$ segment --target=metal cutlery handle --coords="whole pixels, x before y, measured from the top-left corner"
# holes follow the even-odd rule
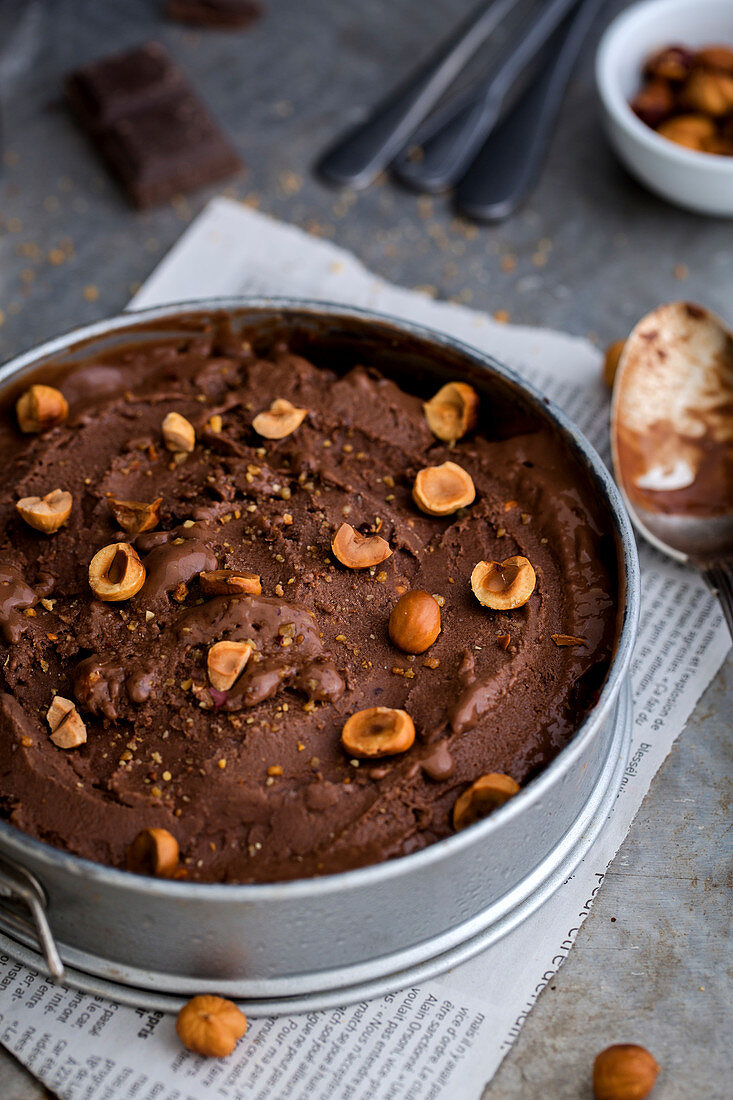
[[[545,8],[493,74],[486,81],[477,99],[454,120],[449,122],[431,138],[422,144],[420,159],[414,159],[409,150],[394,159],[393,169],[400,180],[415,189],[432,192],[443,191],[456,183],[464,174],[498,120],[505,96],[519,76],[542,48],[561,22],[578,0],[549,0]]]
[[[365,188],[391,161],[479,47],[515,4],[518,0],[492,0],[490,4],[482,3],[479,10],[467,19],[430,60],[423,65],[418,74],[380,104],[365,121],[350,131],[325,153],[316,166],[319,173],[332,182],[359,188]]]
[[[474,220],[496,221],[507,217],[519,206],[539,174],[568,82],[578,55],[604,0],[582,0],[579,9],[567,17],[547,46],[550,59],[538,77],[513,109],[490,136],[458,185],[456,192],[456,202],[461,212]]]

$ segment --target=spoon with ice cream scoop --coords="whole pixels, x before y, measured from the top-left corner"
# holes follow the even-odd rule
[[[719,599],[733,638],[733,334],[718,317],[696,304],[677,302],[658,307],[639,321],[624,345],[614,382],[611,416],[611,443],[616,478],[635,526],[652,545],[675,559],[697,567]]]

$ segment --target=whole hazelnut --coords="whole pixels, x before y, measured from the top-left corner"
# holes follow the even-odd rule
[[[716,117],[725,115],[733,110],[733,73],[713,71],[695,67],[683,87],[681,95],[683,103],[694,111],[702,114]]]
[[[672,88],[668,82],[658,79],[653,79],[646,82],[630,103],[631,108],[646,125],[655,128],[672,114],[675,106],[675,98]]]
[[[428,649],[436,641],[441,629],[441,621],[440,608],[434,597],[426,591],[414,590],[402,595],[392,610],[389,620],[388,629],[390,639],[396,647],[407,653],[418,654]]]
[[[658,128],[657,133],[671,141],[696,151],[703,151],[706,143],[715,136],[715,126],[712,119],[702,114],[688,114],[676,116],[661,124]]]
[[[62,393],[56,388],[39,384],[34,384],[22,394],[16,404],[16,410],[18,425],[23,433],[40,433],[63,422],[68,417],[68,404]]]
[[[686,78],[695,60],[695,54],[685,46],[673,45],[659,51],[648,58],[644,66],[644,76],[655,77],[675,82],[680,82]]]
[[[660,1068],[653,1056],[644,1047],[634,1044],[615,1044],[607,1048],[596,1057],[593,1069],[593,1089],[596,1100],[644,1100],[652,1091]]]
[[[217,996],[205,994],[194,997],[180,1010],[176,1022],[176,1031],[183,1045],[198,1054],[208,1057],[222,1058],[231,1054],[240,1038],[245,1034],[248,1025],[246,1017],[233,1002]]]

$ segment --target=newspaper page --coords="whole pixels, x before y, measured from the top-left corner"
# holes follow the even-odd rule
[[[124,1006],[62,986],[0,954],[0,1039],[46,1086],[64,1099],[199,1100],[205,1096],[259,1100],[393,1100],[479,1097],[515,1038],[538,995],[564,961],[654,775],[727,652],[729,639],[718,605],[695,575],[641,544],[643,602],[641,626],[632,669],[634,712],[632,751],[610,819],[578,869],[541,908],[494,946],[444,975],[390,995],[334,1010],[251,1020],[249,1030],[229,1059],[211,1062],[181,1048],[172,1016]],[[508,363],[561,405],[608,458],[608,397],[599,379],[600,354],[586,341],[550,331],[502,325],[477,312],[384,283],[342,249],[227,200],[216,199],[192,225],[135,298],[131,308],[204,297],[246,294],[293,295],[371,307],[451,333]]]

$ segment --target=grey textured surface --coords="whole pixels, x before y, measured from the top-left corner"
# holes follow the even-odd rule
[[[309,168],[322,146],[440,39],[476,0],[270,0],[266,17],[248,33],[196,32],[164,21],[157,0],[5,0],[0,7],[0,91],[4,157],[0,183],[0,360],[65,329],[117,312],[217,187],[148,214],[132,212],[60,102],[60,75],[78,63],[153,37],[166,43],[228,132],[250,167],[225,190],[263,210],[339,241],[386,278],[410,286],[420,285],[488,311],[506,310],[513,321],[547,325],[607,342],[625,334],[643,312],[665,300],[691,297],[733,319],[733,227],[671,208],[643,191],[616,164],[601,135],[592,83],[592,40],[570,89],[540,185],[523,211],[499,228],[480,228],[455,220],[447,199],[424,200],[384,182],[362,194],[340,196],[314,180]],[[729,710],[733,684],[732,660],[701,701],[675,751],[662,768],[565,967],[541,996],[512,1052],[485,1095],[492,1100],[533,1097],[579,1100],[588,1096],[593,1055],[612,1040],[645,1042],[664,1066],[654,1096],[660,1100],[727,1097],[733,1068],[724,1043],[732,1023],[724,985],[731,960],[725,875],[730,870],[725,776],[730,772]],[[3,1053],[0,1057],[0,1093],[5,1100],[30,1100],[45,1093]],[[601,24],[626,4],[610,0]]]

